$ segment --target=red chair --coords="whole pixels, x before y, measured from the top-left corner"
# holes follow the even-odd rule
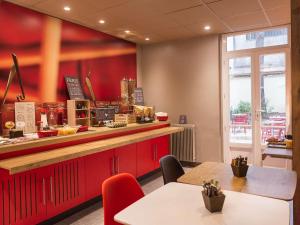
[[[136,201],[145,196],[139,184],[134,177],[130,174],[122,173],[109,178],[103,182],[102,187],[102,192],[104,212],[104,225],[121,225],[114,221],[114,216],[119,212]]]

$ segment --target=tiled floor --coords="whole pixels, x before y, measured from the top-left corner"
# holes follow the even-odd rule
[[[58,223],[55,224],[57,225],[102,225],[104,224],[103,219],[103,211],[102,202],[99,202],[95,204],[71,216]],[[160,173],[157,173],[143,180],[141,183],[143,189],[145,194],[147,194],[153,191],[163,185],[163,181],[162,177]]]

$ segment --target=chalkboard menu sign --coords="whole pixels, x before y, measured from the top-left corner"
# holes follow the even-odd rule
[[[144,105],[144,101],[143,90],[142,88],[135,88],[134,93],[134,104],[137,105]]]
[[[71,100],[78,99],[85,99],[83,93],[81,85],[79,79],[76,77],[65,76],[65,80],[67,87],[69,95],[69,97]]]

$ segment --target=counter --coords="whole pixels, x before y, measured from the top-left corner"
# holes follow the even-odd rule
[[[159,122],[157,121],[152,123],[138,124],[137,123],[129,124],[125,127],[116,128],[100,127],[91,127],[88,131],[79,133],[72,135],[51,137],[47,138],[42,138],[24,142],[20,143],[5,145],[0,145],[0,155],[14,152],[19,151],[31,150],[36,148],[40,151],[41,150],[46,150],[55,149],[55,148],[68,146],[81,143],[86,143],[88,142],[106,138],[134,133],[142,131],[155,129],[169,126],[171,122]]]
[[[167,127],[134,134],[126,135],[119,137],[111,138],[103,140],[91,142],[84,144],[62,148],[56,150],[46,151],[45,152],[32,154],[3,160],[0,161],[0,168],[8,171],[10,175],[46,166],[50,164],[57,163],[76,158],[100,152],[111,149],[116,148],[151,139],[167,135],[178,132],[183,131],[183,127]]]
[[[170,134],[182,131],[182,127],[172,127],[169,122],[156,122],[147,124],[132,124],[122,128],[95,128],[91,131],[71,135],[46,138],[20,143],[0,146],[0,197],[1,201],[0,208],[0,214],[2,218],[0,225],[28,225],[37,224],[56,216],[102,194],[102,182],[111,176],[121,173],[129,173],[136,177],[141,177],[159,168],[161,157],[170,154]]]

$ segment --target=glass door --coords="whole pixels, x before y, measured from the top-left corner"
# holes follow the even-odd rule
[[[241,55],[227,59],[227,65],[228,97],[228,108],[227,112],[228,122],[228,148],[235,151],[230,151],[230,155],[227,159],[227,162],[230,162],[231,158],[237,155],[246,155],[250,157],[250,161],[257,165],[262,165],[262,150],[266,144],[267,140],[271,138],[280,140],[285,138],[288,122],[287,110],[288,112],[287,95],[287,71],[286,64],[288,53],[284,51],[281,52],[273,52],[264,54],[259,52],[246,55]]]
[[[230,163],[232,158],[239,155],[247,156],[250,163],[257,165],[262,165],[262,152],[266,145],[267,140],[271,138],[278,139],[283,139],[286,133],[291,130],[289,119],[291,97],[290,88],[290,37],[290,31],[289,26],[284,26],[280,27],[275,27],[253,31],[230,34],[222,35],[222,105],[223,143],[224,161]]]
[[[253,142],[252,137],[252,129],[253,127],[252,120],[252,59],[249,55],[244,57],[230,58],[228,62],[229,66],[228,68],[229,72],[229,105],[230,109],[229,113],[230,121],[229,128],[230,126],[229,134],[230,144],[235,146],[244,147],[252,145]]]
[[[260,109],[261,129],[261,133],[260,138],[262,144],[265,144],[267,140],[271,138],[279,140],[284,139],[286,132],[287,125],[286,102],[286,53],[276,53],[274,54],[264,54],[259,56],[260,89]]]

